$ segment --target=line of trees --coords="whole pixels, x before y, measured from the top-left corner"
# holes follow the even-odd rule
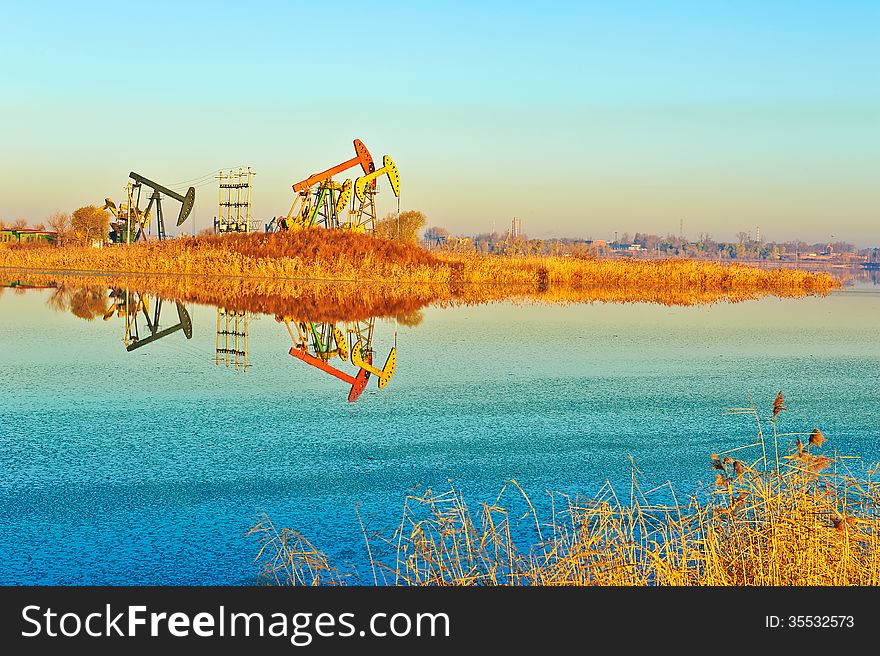
[[[31,228],[26,219],[18,219],[10,223],[0,219],[0,229],[9,230],[7,229],[18,230],[22,230]],[[45,229],[45,224],[39,223],[32,227],[34,229],[41,230]]]
[[[653,257],[671,257],[675,256],[705,259],[750,260],[794,260],[811,253],[843,259],[858,256],[871,255],[871,249],[859,250],[856,246],[842,241],[810,244],[802,241],[769,242],[753,240],[748,233],[738,233],[736,242],[717,242],[708,234],[702,234],[695,242],[670,234],[665,237],[638,232],[633,236],[625,232],[619,241],[589,240],[569,238],[543,239],[530,239],[523,234],[512,238],[509,234],[485,233],[469,236],[453,236],[442,226],[431,226],[424,231],[425,246],[429,248],[442,248],[455,251],[515,255],[555,255],[592,257],[623,252],[630,256]]]
[[[32,226],[24,219],[19,219],[11,223],[0,220],[0,229],[27,230],[25,229],[48,230],[57,233],[56,242],[60,244],[72,243],[88,245],[107,241],[109,231],[110,217],[107,211],[93,205],[89,205],[77,209],[71,214],[61,211],[57,211],[48,216],[45,223],[40,222]]]

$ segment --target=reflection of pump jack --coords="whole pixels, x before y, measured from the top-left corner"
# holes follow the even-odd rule
[[[104,321],[110,320],[115,312],[118,317],[127,317],[128,313],[128,306],[130,299],[130,295],[128,291],[123,292],[121,289],[110,289],[110,296],[112,302],[103,316]]]
[[[352,347],[352,354],[351,358],[354,365],[379,377],[378,386],[381,389],[385,388],[392,378],[396,365],[396,348],[391,349],[382,370],[375,368],[371,362],[371,355],[366,360],[362,354],[360,340]]]
[[[114,219],[110,224],[111,229],[109,237],[112,243],[130,243],[138,239],[149,224],[150,214],[141,214],[135,203],[132,184],[130,182],[126,188],[128,202],[120,204],[118,208],[112,198],[105,198],[105,204],[101,209],[110,211]]]
[[[353,402],[358,399],[366,387],[369,377],[369,373],[362,367],[354,377],[330,365],[327,361],[309,354],[307,351],[299,346],[295,346],[290,349],[289,354],[319,369],[348,383],[351,387],[348,397],[348,402]]]
[[[345,382],[351,386],[348,397],[349,402],[356,401],[365,389],[372,372],[379,376],[379,387],[384,388],[390,380],[396,360],[396,352],[393,348],[382,372],[372,367],[372,351],[370,347],[375,319],[337,324],[333,323],[293,322],[286,318],[276,317],[277,321],[284,322],[294,343],[289,354]],[[336,356],[343,362],[350,360],[359,369],[354,376],[328,363]],[[349,345],[349,339],[354,340],[354,345]],[[297,329],[295,335],[292,325]]]
[[[109,320],[115,312],[120,316],[124,316],[126,321],[124,340],[127,352],[129,352],[181,330],[187,339],[192,339],[192,324],[190,316],[181,302],[175,302],[178,316],[178,323],[162,330],[159,323],[163,303],[162,299],[156,299],[151,314],[149,298],[143,293],[117,290],[110,291],[113,302],[104,315],[104,320]],[[149,335],[141,337],[139,333],[138,316],[143,315]]]

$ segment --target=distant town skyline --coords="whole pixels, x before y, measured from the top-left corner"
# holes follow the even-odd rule
[[[482,234],[486,233],[504,235],[510,229],[512,235],[523,235],[529,238],[542,239],[578,239],[615,241],[620,240],[625,241],[625,236],[633,237],[638,234],[654,235],[665,238],[669,236],[680,237],[687,241],[696,242],[706,237],[719,242],[737,242],[741,233],[747,236],[747,241],[753,241],[771,243],[781,243],[798,241],[815,244],[849,243],[860,248],[880,247],[880,233],[874,242],[859,243],[831,234],[825,239],[806,240],[792,235],[768,235],[759,225],[749,229],[736,230],[729,238],[722,238],[705,230],[690,234],[682,221],[677,231],[655,232],[637,229],[631,230],[611,230],[609,234],[581,235],[560,234],[550,229],[540,233],[530,232],[519,218],[515,217],[506,224],[493,221],[490,230],[472,230],[469,234]],[[512,229],[513,221],[516,221],[516,231]]]
[[[50,213],[121,197],[129,171],[138,171],[169,186],[197,178],[201,182],[188,233],[209,227],[217,211],[217,182],[204,177],[217,169],[251,165],[255,171],[253,216],[266,219],[286,213],[293,199],[291,183],[351,156],[351,139],[361,138],[377,157],[390,153],[399,166],[403,183],[400,208],[423,210],[430,223],[464,235],[483,232],[517,217],[528,236],[608,239],[616,231],[678,234],[680,220],[691,239],[704,232],[724,242],[759,225],[767,240],[847,241],[862,247],[878,244],[880,143],[880,3],[846,0],[840,2],[645,2],[446,3],[424,6],[392,1],[369,6],[342,1],[332,6],[275,2],[153,3],[149,8],[108,2],[23,4],[7,7],[0,46],[9,65],[4,71],[4,156],[0,165],[0,220],[42,222]],[[397,209],[387,186],[380,196],[380,213]]]

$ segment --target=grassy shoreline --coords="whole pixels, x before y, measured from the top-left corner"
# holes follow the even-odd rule
[[[602,288],[632,286],[644,288],[745,289],[775,290],[796,288],[812,291],[826,291],[838,285],[830,275],[790,269],[773,269],[692,260],[626,261],[534,256],[465,255],[445,252],[435,255],[413,245],[353,233],[315,229],[300,232],[197,237],[114,246],[100,249],[78,246],[7,246],[0,249],[0,266],[27,269],[48,269],[179,275],[222,275],[270,278],[436,283],[496,283],[545,287],[549,285]]]
[[[351,233],[316,229],[301,232],[200,237],[124,245],[98,249],[76,246],[0,247],[0,266],[8,277],[17,272],[38,284],[128,287],[170,298],[271,314],[329,320],[395,315],[432,304],[470,304],[503,301],[566,303],[603,302],[645,302],[672,305],[690,305],[748,300],[768,295],[792,297],[827,293],[841,284],[829,274],[789,269],[774,269],[682,259],[666,260],[602,260],[559,257],[433,254],[413,245]]]

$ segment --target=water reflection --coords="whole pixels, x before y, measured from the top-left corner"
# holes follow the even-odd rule
[[[863,271],[861,276],[856,279],[872,283],[874,285],[880,284],[880,268],[875,267],[873,268],[867,268]]]
[[[402,285],[192,276],[68,275],[8,270],[6,286],[18,290],[50,287],[49,306],[89,321],[101,316],[107,322],[115,315],[125,320],[122,340],[128,352],[181,332],[187,341],[193,338],[193,321],[186,304],[195,303],[212,306],[217,312],[213,364],[244,373],[251,369],[251,321],[262,316],[274,317],[291,339],[285,346],[291,356],[308,367],[314,368],[345,384],[350,402],[359,399],[372,376],[380,390],[386,388],[395,372],[397,348],[374,353],[376,318],[392,318],[401,325],[414,326],[420,322],[422,308],[427,306],[470,305],[502,301],[552,303],[653,303],[671,306],[738,302],[759,298],[770,292],[755,290],[709,290],[700,288],[578,287],[552,287],[538,290],[487,285],[470,285],[413,283]],[[865,269],[838,273],[846,283],[880,284],[880,271]],[[782,289],[772,295],[796,297],[810,295],[809,289]],[[174,349],[176,339],[168,344]]]
[[[249,350],[248,346],[250,314],[243,310],[229,310],[224,307],[217,307],[217,324],[215,354],[215,365],[219,366],[222,359],[227,369],[232,365],[236,371],[247,371],[249,364]]]
[[[576,303],[647,303],[671,306],[689,306],[720,303],[736,303],[771,296],[791,298],[825,294],[827,290],[782,285],[769,289],[746,286],[742,288],[706,288],[703,284],[686,285],[670,281],[642,286],[638,280],[614,284],[554,285],[536,288],[525,285],[511,285],[409,282],[404,283],[340,281],[317,281],[220,276],[102,275],[74,275],[10,270],[9,275],[35,286],[56,284],[86,288],[112,286],[125,289],[145,289],[163,298],[249,312],[253,315],[290,316],[321,322],[349,321],[378,317],[397,318],[413,316],[428,305],[441,307],[506,302],[563,304]],[[845,284],[869,279],[877,285],[877,271],[851,271],[834,272]]]
[[[176,307],[177,323],[160,330],[160,323],[164,300],[158,297],[152,297],[144,292],[125,289],[111,288],[109,292],[110,303],[102,316],[105,321],[110,320],[115,313],[125,319],[125,330],[123,340],[126,350],[130,352],[182,330],[186,340],[192,339],[192,320],[184,305],[178,301],[173,301]]]
[[[394,333],[394,345],[388,350],[381,367],[377,365],[374,336],[385,325],[377,325],[377,317],[327,321],[276,313],[274,321],[283,326],[292,343],[287,353],[294,358],[342,382],[347,390],[349,403],[358,400],[373,377],[378,389],[385,389],[393,377],[397,363],[396,326]],[[91,286],[80,287],[62,283],[35,286],[17,280],[3,283],[3,287],[12,287],[21,293],[30,289],[51,289],[46,304],[55,311],[67,312],[88,322],[101,317],[106,323],[115,318],[123,320],[122,341],[128,353],[180,332],[187,341],[193,339],[193,319],[185,304],[141,289]],[[213,364],[246,373],[250,367],[250,322],[261,315],[236,307],[217,306],[216,311],[216,331]],[[418,308],[400,312],[397,317],[402,325],[415,326],[421,322],[422,314]],[[344,315],[344,307],[337,311]]]
[[[378,376],[378,388],[384,389],[392,378],[396,365],[396,347],[392,347],[381,370],[373,365],[373,337],[375,326],[375,318],[360,321],[336,322],[295,321],[288,317],[276,316],[276,321],[285,325],[294,345],[289,351],[290,355],[344,382],[350,387],[348,401],[353,402],[358,399],[366,387],[371,375]],[[342,369],[345,362],[355,367],[356,373],[347,372]],[[339,366],[330,363],[336,358],[340,359]]]

